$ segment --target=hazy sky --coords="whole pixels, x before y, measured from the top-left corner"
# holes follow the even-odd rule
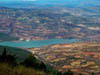
[[[56,1],[61,2],[74,1],[78,1],[76,2],[81,1],[100,1],[100,0],[0,0],[0,1],[4,2],[5,1],[44,1],[49,2]]]
[[[80,4],[89,5],[87,4],[92,5],[100,5],[100,0],[0,0],[0,2],[4,2],[3,3],[7,2],[11,3],[9,2],[20,2],[24,1],[25,2],[30,1],[34,3],[42,3],[40,4],[47,3],[51,3],[49,4],[58,3],[63,3],[67,4],[65,3],[70,4],[76,4],[74,5]]]
[[[53,1],[60,2],[69,2],[72,1],[70,2],[74,1],[78,1],[76,2],[81,1],[95,1],[93,2],[98,1],[100,1],[100,0],[0,0],[1,1],[3,2],[8,1],[40,1],[53,2]]]

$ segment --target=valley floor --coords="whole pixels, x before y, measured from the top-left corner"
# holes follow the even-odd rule
[[[80,43],[66,44],[62,44],[52,45],[40,48],[29,48],[29,52],[30,50],[37,58],[42,60],[46,63],[50,64],[50,65],[55,67],[56,69],[60,71],[65,72],[69,69],[70,69],[74,72],[78,73],[82,73],[84,75],[91,75],[89,74],[94,73],[96,75],[100,75],[100,43],[95,43],[83,42],[85,43]]]

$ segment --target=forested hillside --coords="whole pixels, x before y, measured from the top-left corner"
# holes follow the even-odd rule
[[[41,60],[37,59],[36,58],[33,54],[29,53],[28,52],[23,50],[24,49],[14,48],[10,47],[0,46],[0,52],[1,50],[0,55],[0,75],[67,75],[67,73],[71,73],[70,75],[74,73],[71,71],[67,71],[69,72],[62,73],[58,71],[52,67],[48,65],[43,63]],[[23,56],[23,60],[22,58]],[[19,52],[21,53],[18,53]],[[19,60],[20,59],[22,60]]]

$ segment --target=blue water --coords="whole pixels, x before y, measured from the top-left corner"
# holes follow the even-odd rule
[[[15,42],[8,41],[4,42],[0,42],[0,45],[6,46],[17,47],[31,48],[32,47],[41,47],[54,44],[58,44],[71,43],[78,42],[80,40],[76,39],[51,39],[47,40],[42,40],[36,41],[32,40],[28,42],[27,41]]]

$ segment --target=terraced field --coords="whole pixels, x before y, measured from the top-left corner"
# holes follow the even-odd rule
[[[62,44],[52,45],[40,48],[30,48],[29,50],[34,53],[37,57],[38,58],[49,64],[53,66],[57,69],[63,72],[68,71],[66,70],[70,69],[75,72],[78,73],[83,73],[84,75],[88,75],[92,73],[92,72],[96,74],[97,75],[99,75],[100,73],[100,43],[95,43],[83,42],[85,43],[80,43],[66,44]]]

